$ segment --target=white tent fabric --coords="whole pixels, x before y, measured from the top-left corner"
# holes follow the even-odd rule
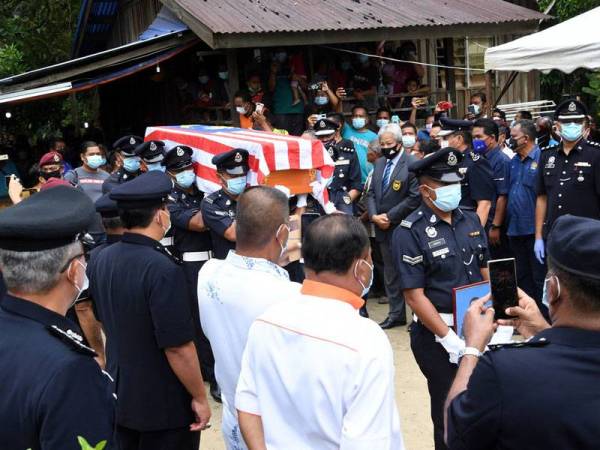
[[[596,69],[600,67],[600,6],[566,21],[544,30],[486,50],[485,57],[485,70],[528,72],[534,70],[538,70],[547,73],[553,70],[559,70],[566,73],[570,73],[578,68]]]

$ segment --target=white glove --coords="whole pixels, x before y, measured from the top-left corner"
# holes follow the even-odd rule
[[[326,214],[331,214],[337,211],[334,204],[330,201],[325,202],[325,198],[324,193],[326,191],[326,187],[318,181],[313,181],[310,185],[312,189],[312,195],[319,203],[323,208]]]
[[[455,332],[450,328],[449,331],[445,337],[441,338],[436,335],[435,340],[442,345],[449,355],[449,361],[454,364],[458,364],[459,353],[466,348],[465,341],[458,337]]]
[[[302,208],[307,206],[307,194],[298,194],[297,196],[297,200],[296,207],[298,208]]]

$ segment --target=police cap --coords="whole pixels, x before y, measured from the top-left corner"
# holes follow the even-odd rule
[[[338,124],[332,120],[328,119],[318,119],[313,127],[315,136],[322,136],[332,134],[336,132],[338,128]]]
[[[130,157],[135,156],[135,150],[137,146],[144,142],[141,137],[133,135],[128,135],[122,137],[113,143],[113,149],[117,150],[123,154],[123,156]]]
[[[248,158],[249,154],[246,150],[237,148],[215,156],[212,158],[212,162],[216,167],[218,171],[224,171],[231,175],[243,175],[247,173],[249,169],[248,162]]]
[[[591,237],[600,235],[600,221],[593,219],[569,215],[563,215],[556,220],[548,236],[547,251],[551,264],[566,272],[579,276],[596,280],[600,280],[600,273],[598,269],[600,262],[600,243]]]
[[[106,193],[99,198],[95,203],[95,208],[98,213],[104,218],[111,218],[119,216],[117,202],[110,198],[110,193]]]
[[[409,165],[409,171],[413,172],[416,176],[427,176],[435,180],[445,183],[454,183],[459,182],[463,179],[463,175],[459,171],[459,165],[463,158],[463,154],[459,151],[451,147],[446,147],[426,155],[423,159],[414,162]]]
[[[76,241],[78,235],[84,232],[93,222],[95,215],[94,205],[87,195],[81,190],[65,186],[56,186],[33,195],[14,206],[3,209],[0,213],[0,249],[16,251],[38,251],[47,250],[64,246]]]
[[[451,119],[444,117],[440,118],[440,123],[443,129],[437,135],[441,137],[446,136],[459,131],[470,131],[473,126],[473,121]]]
[[[173,187],[171,179],[165,174],[159,171],[151,171],[143,174],[128,182],[115,187],[110,193],[110,199],[116,201],[119,209],[141,209],[159,206],[165,203]]]
[[[163,141],[155,140],[149,140],[151,141],[144,142],[136,147],[134,151],[135,155],[141,157],[143,161],[149,164],[158,163],[164,160],[164,150],[165,144]]]
[[[61,154],[55,151],[54,151],[46,153],[42,156],[39,162],[39,167],[43,167],[49,165],[63,164],[63,158]]]
[[[179,145],[168,150],[162,163],[162,165],[166,167],[167,170],[178,170],[187,168],[192,166],[192,158],[193,152],[192,148],[187,146]]]
[[[573,99],[564,101],[558,105],[555,111],[554,118],[559,121],[564,122],[570,120],[579,120],[583,119],[587,116],[588,112],[586,106],[581,102],[577,100]]]

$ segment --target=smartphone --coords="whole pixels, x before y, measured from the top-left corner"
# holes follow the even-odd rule
[[[7,188],[8,188],[8,187],[10,183],[10,181],[13,175],[5,175],[5,184]]]
[[[260,114],[262,114],[264,108],[264,104],[262,103],[256,103],[255,111]]]
[[[301,217],[301,233],[302,239],[304,236],[306,231],[312,222],[313,222],[320,217],[320,214],[316,213],[304,213]]]
[[[513,307],[518,305],[517,281],[515,258],[501,259],[488,261],[488,267],[489,271],[492,302],[495,312],[495,319],[506,319],[511,317],[505,314],[506,308]]]
[[[475,115],[476,114],[475,111],[475,107],[473,105],[469,105],[467,109],[468,109],[468,113]]]

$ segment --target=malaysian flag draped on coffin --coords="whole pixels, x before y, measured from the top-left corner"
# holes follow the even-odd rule
[[[221,188],[216,172],[216,168],[211,162],[213,156],[236,148],[241,148],[249,151],[249,165],[248,184],[253,185],[264,184],[265,178],[275,171],[298,169],[315,170],[316,180],[324,186],[333,175],[334,163],[324,146],[317,140],[304,139],[300,137],[229,127],[194,125],[185,125],[181,126],[169,126],[147,127],[145,140],[164,140],[167,150],[179,144],[193,148],[198,188],[205,193],[211,193]]]

